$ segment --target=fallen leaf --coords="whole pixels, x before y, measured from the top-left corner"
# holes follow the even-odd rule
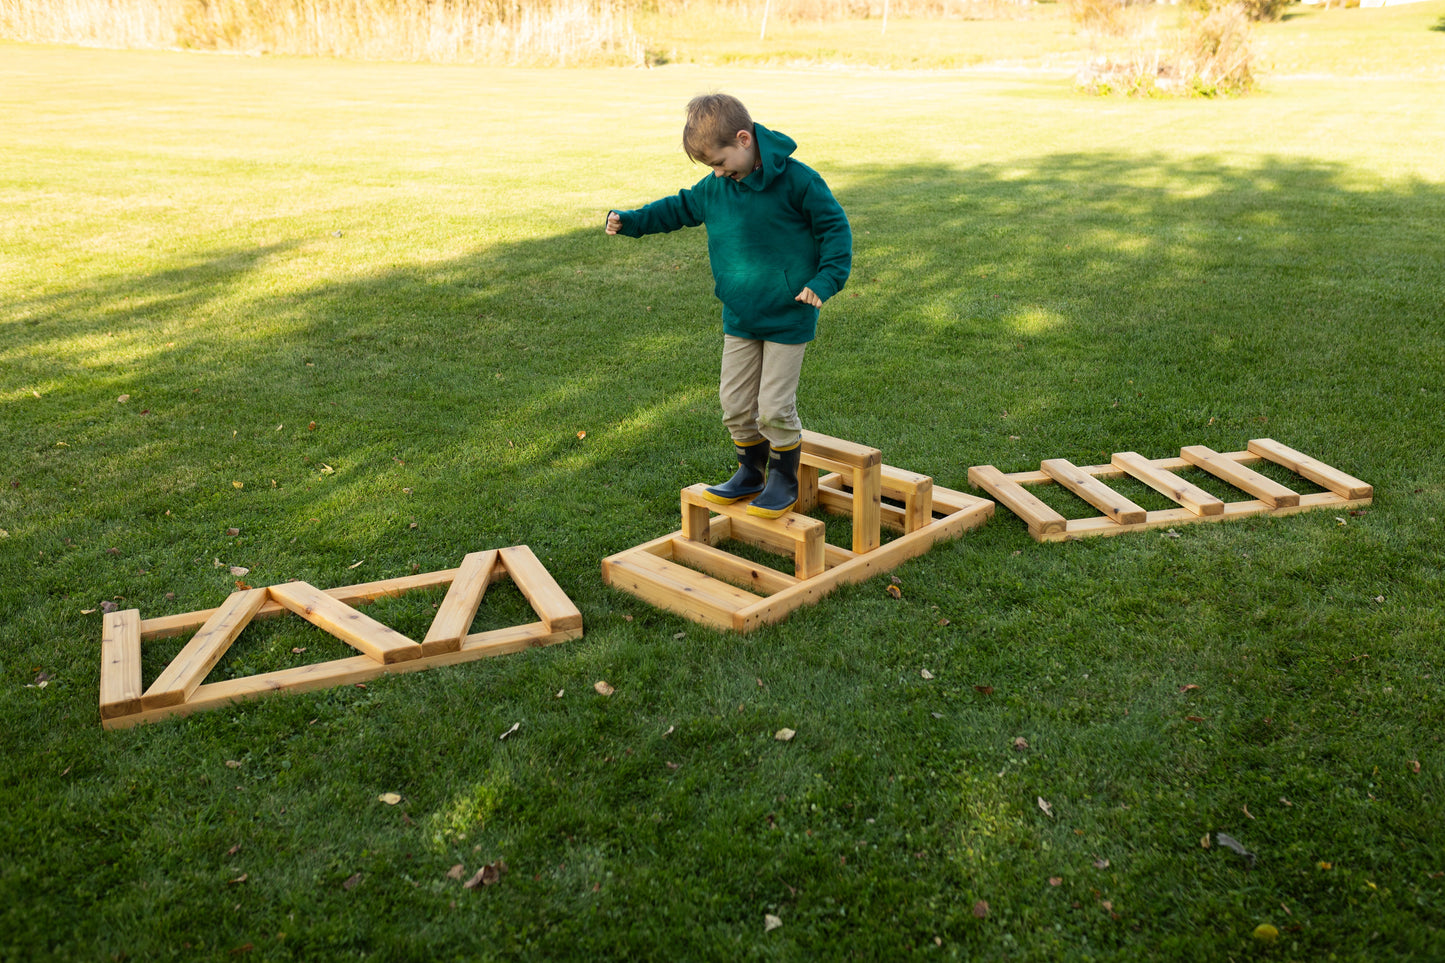
[[[229,951],[230,955],[235,956],[248,953],[254,949],[254,943],[249,942],[234,948]]]
[[[312,431],[316,430],[317,426],[316,422],[312,421],[308,424],[308,430]]]
[[[1417,760],[1411,760],[1410,762],[1411,772],[1418,774],[1421,770],[1421,763]]]
[[[323,463],[320,466],[321,474],[328,475],[335,473],[335,469],[327,464]]]
[[[672,734],[675,730],[675,726],[669,726],[667,730],[661,736],[666,737]]]
[[[399,803],[402,797],[398,794],[391,792],[378,795],[378,801],[382,802],[388,805],[395,805]]]
[[[676,770],[680,768],[680,764],[668,760],[665,764],[668,769],[672,770]]]
[[[1186,715],[1186,721],[1197,723],[1202,723],[1206,721],[1204,718],[1196,715]]]
[[[1253,931],[1253,936],[1255,939],[1265,943],[1273,943],[1278,938],[1279,932],[1275,926],[1267,923],[1263,923],[1258,925]]]
[[[1054,876],[1055,877],[1050,877],[1048,881],[1050,886],[1057,887],[1061,885],[1063,881],[1062,877]]]
[[[975,918],[982,919],[987,917],[989,913],[989,905],[987,901],[979,900],[975,902],[972,911]]]
[[[679,632],[673,635],[673,640],[683,640],[686,636],[686,632]]]
[[[512,724],[513,726],[499,736],[499,740],[505,740],[510,735],[518,731],[520,727],[520,722]]]
[[[1256,818],[1249,812],[1247,805],[1243,805],[1242,808],[1243,814],[1252,820]]]
[[[1025,738],[1021,737],[1018,737],[1013,740],[1012,747],[1015,751],[1023,751],[1029,749],[1029,744]]]
[[[1178,687],[1179,692],[1183,693],[1199,689],[1199,685],[1195,684],[1186,684]]]
[[[306,652],[306,647],[293,647],[291,650],[292,654],[300,654]]]
[[[100,601],[100,608],[103,613],[112,613],[118,610],[118,605],[114,602],[109,600]]]
[[[614,687],[605,681],[599,681],[594,684],[595,691],[601,695],[606,696],[612,695],[615,691]]]
[[[232,484],[234,488],[239,490],[244,488],[244,483],[240,481],[233,481]]]
[[[460,880],[465,873],[464,865],[459,863],[453,866],[446,874],[447,878],[454,880]]]
[[[365,560],[359,560],[348,567],[348,569],[355,569],[363,564]]]
[[[1288,807],[1292,807],[1293,803],[1284,797],[1280,797],[1279,802]]]
[[[1043,813],[1053,819],[1052,805],[1041,797],[1036,797],[1038,807]]]
[[[940,618],[936,624],[941,627],[945,627],[951,624],[949,619],[945,618]]]
[[[1105,900],[1100,903],[1101,907],[1107,912],[1112,912],[1113,908],[1112,901]]]
[[[130,394],[122,394],[117,398],[117,402],[123,404],[130,400]]]
[[[1201,839],[1200,842],[1201,848],[1207,849],[1211,848],[1211,840],[1210,836],[1207,832]]]
[[[795,730],[788,728],[782,728],[776,732],[774,737],[776,741],[787,742],[792,741],[796,734]]]
[[[342,883],[343,890],[349,891],[353,889],[361,882],[363,873],[357,872]]]
[[[935,678],[934,674],[925,668],[921,670],[921,677],[926,680],[931,680]]]
[[[893,599],[901,599],[902,592],[898,585],[890,585],[886,587],[886,591]]]
[[[1348,524],[1346,519],[1342,517],[1336,516],[1335,519],[1340,526],[1345,526]]]
[[[82,609],[80,614],[86,615],[95,613],[98,609]]]
[[[1180,533],[1171,528],[1165,532],[1161,533],[1161,537],[1175,538],[1176,539],[1181,537]]]
[[[248,574],[250,570],[249,568],[242,566],[231,566],[229,569],[230,574],[237,577],[242,577]]]
[[[559,689],[553,698],[559,699],[563,698],[566,689]]]
[[[577,432],[577,438],[580,440],[585,438],[588,433],[584,430]]]
[[[248,584],[238,579],[233,583],[237,591],[249,591],[252,587]]]
[[[248,878],[248,874],[244,873],[242,875],[236,878],[229,880],[229,884],[238,884],[246,882]]]
[[[985,685],[974,685],[973,688],[978,692],[985,695],[989,695],[993,694],[995,690],[994,687]]]
[[[765,914],[765,932],[770,932],[782,926],[782,920],[778,916],[771,914]]]
[[[237,843],[230,848],[227,852],[227,856],[234,856],[239,852],[241,848],[241,844]]]
[[[240,532],[239,528],[235,527],[231,527],[226,530],[227,537],[232,537],[239,536]]]
[[[239,761],[235,760],[225,760],[225,767],[233,769],[240,768],[243,764]]]

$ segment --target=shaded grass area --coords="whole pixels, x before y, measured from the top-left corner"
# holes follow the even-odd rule
[[[6,438],[0,517],[0,715],[6,731],[0,954],[21,958],[220,958],[248,945],[266,957],[897,957],[909,951],[970,959],[1227,959],[1251,953],[1257,923],[1279,926],[1278,958],[1404,959],[1442,952],[1440,520],[1445,515],[1438,415],[1445,361],[1438,298],[1445,167],[1409,120],[1439,89],[1383,83],[1367,105],[1348,86],[1282,87],[1272,103],[1095,105],[1041,82],[778,73],[508,74],[7,49],[7,79],[22,96],[4,107],[0,360]],[[680,104],[697,86],[740,89],[762,120],[796,133],[851,215],[858,245],[854,279],[825,312],[800,399],[808,427],[882,447],[886,461],[962,490],[972,463],[1024,471],[1053,456],[1093,465],[1126,448],[1159,458],[1195,442],[1230,451],[1267,434],[1375,484],[1375,505],[1341,524],[1327,512],[1069,544],[1035,545],[1011,514],[898,569],[899,600],[876,578],[745,638],[699,628],[601,586],[598,560],[677,527],[677,489],[730,471],[715,401],[716,321],[699,233],[628,242],[601,236],[602,212],[691,182],[674,146]],[[162,615],[217,605],[234,586],[303,578],[321,587],[455,566],[467,551],[528,543],[585,613],[587,636],[559,647],[104,733],[96,714],[100,602]],[[252,628],[217,672],[270,668],[345,652],[284,620]],[[434,592],[369,610],[420,635]],[[446,874],[503,859],[500,884],[472,893]],[[527,618],[524,603],[499,584],[483,625]],[[1221,830],[1260,855],[1255,868],[1200,839]],[[1376,138],[1318,138],[1370,118]]]

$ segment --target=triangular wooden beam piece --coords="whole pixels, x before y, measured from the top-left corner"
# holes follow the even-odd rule
[[[365,682],[386,673],[415,671],[490,657],[579,638],[583,633],[582,614],[526,545],[469,554],[459,568],[320,591],[303,581],[234,593],[218,608],[142,621],[138,609],[106,614],[103,621],[100,676],[100,712],[105,728],[119,728],[274,694]],[[289,610],[359,650],[361,655],[208,683],[203,681],[250,621],[286,614]],[[380,598],[451,585],[427,636],[432,651],[352,608]],[[510,575],[540,621],[466,634],[491,580]],[[196,634],[146,691],[142,684],[141,649],[142,641],[191,633]]]

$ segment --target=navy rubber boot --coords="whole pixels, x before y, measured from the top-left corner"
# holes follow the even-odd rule
[[[771,449],[765,487],[746,509],[748,514],[768,518],[778,518],[793,508],[797,501],[799,492],[798,475],[801,453],[801,440],[788,449]]]
[[[768,463],[768,447],[763,439],[748,445],[734,443],[739,467],[729,480],[719,485],[707,488],[703,494],[708,500],[717,504],[730,504],[757,494],[764,490],[765,469]]]

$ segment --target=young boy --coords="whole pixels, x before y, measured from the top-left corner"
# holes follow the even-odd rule
[[[796,396],[805,347],[815,336],[820,306],[842,289],[851,271],[852,241],[848,219],[820,175],[791,156],[797,145],[790,137],[753,122],[743,103],[726,94],[695,97],[688,105],[682,145],[690,160],[708,165],[713,172],[688,189],[635,210],[608,212],[606,233],[637,237],[705,224],[717,299],[722,300],[724,338],[719,395],[739,466],[728,482],[706,489],[708,499],[725,505],[754,496],[746,512],[771,519],[784,515],[797,501],[802,425],[796,410]]]

